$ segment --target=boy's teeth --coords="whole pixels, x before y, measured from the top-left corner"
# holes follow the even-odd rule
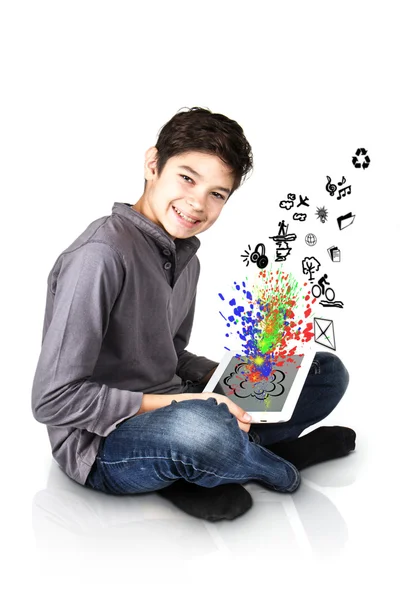
[[[192,223],[195,223],[196,221],[189,218],[182,214],[179,210],[174,207],[173,207],[176,212],[183,218],[188,221]]]

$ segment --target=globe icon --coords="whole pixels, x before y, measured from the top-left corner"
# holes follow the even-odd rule
[[[310,233],[306,235],[305,240],[308,245],[311,246],[315,245],[317,241],[317,239],[315,235],[311,233]]]

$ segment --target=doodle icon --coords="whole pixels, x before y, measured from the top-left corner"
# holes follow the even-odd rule
[[[350,212],[345,215],[343,215],[337,218],[338,225],[340,230],[342,230],[347,227],[351,225],[354,221],[355,217],[356,216],[351,213],[353,212]]]
[[[330,257],[333,262],[340,262],[341,258],[341,253],[337,246],[331,246],[331,247],[327,249],[327,251]]]
[[[264,244],[257,244],[254,251],[249,255],[248,251],[245,251],[245,254],[241,255],[241,257],[244,257],[243,262],[247,262],[246,266],[249,266],[249,260],[252,262],[257,263],[257,266],[261,269],[265,268],[268,264],[268,259],[265,255],[265,248]],[[251,250],[250,244],[248,246],[250,252]],[[258,252],[258,250],[260,247],[262,251]]]
[[[332,320],[320,318],[314,318],[314,338],[316,343],[334,350],[336,350],[334,330],[334,325]]]
[[[317,206],[317,213],[316,211],[317,217],[322,221],[320,222],[325,223],[327,219],[328,212],[326,208],[324,207],[318,208]]]
[[[318,281],[318,283],[313,285],[311,289],[314,298],[318,298],[325,295],[326,300],[320,300],[320,304],[325,307],[334,307],[343,308],[344,305],[342,301],[335,300],[335,293],[333,289],[329,287],[325,287],[330,284],[325,273]]]
[[[294,241],[297,237],[295,233],[288,234],[288,229],[289,225],[286,224],[284,220],[279,222],[279,230],[277,236],[270,236],[270,239],[274,240],[277,246],[276,253],[276,261],[285,261],[287,257],[290,253],[292,249],[289,245],[288,242]]]
[[[264,244],[258,243],[253,253],[251,254],[250,259],[252,262],[257,264],[257,266],[261,269],[265,268],[268,264],[268,259],[266,255],[265,257],[265,248]],[[262,251],[258,252],[258,250],[260,247]]]
[[[308,246],[314,246],[317,242],[317,238],[314,233],[310,233],[306,235],[305,240]]]
[[[305,257],[302,262],[303,273],[309,275],[309,281],[314,281],[313,274],[318,271],[320,266],[321,266],[320,262],[314,257]]]
[[[308,197],[306,195],[303,201],[302,195],[300,195],[300,201],[298,205],[296,206],[298,207],[302,205],[309,207],[309,204],[307,204],[307,201],[309,201]]]
[[[350,196],[351,192],[351,185],[350,185],[343,188],[340,191],[339,189],[339,194],[337,198],[338,200],[340,199],[348,193]],[[345,191],[348,190],[348,192]]]
[[[356,168],[361,168],[361,166],[364,170],[369,167],[370,161],[370,160],[367,154],[367,150],[363,148],[358,148],[355,153],[357,155],[352,157],[352,163],[355,167]],[[362,163],[360,162],[359,157],[360,155],[364,157],[365,157]]]
[[[285,208],[286,210],[290,210],[293,206],[294,205],[293,201],[289,200],[282,200],[279,205],[281,208]]]
[[[328,176],[326,176],[328,180],[328,182],[326,186],[326,192],[327,190],[332,197],[334,195],[337,188],[337,186],[336,185],[331,183],[331,178]]]

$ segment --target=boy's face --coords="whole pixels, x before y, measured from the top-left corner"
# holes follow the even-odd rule
[[[210,228],[217,219],[228,198],[234,182],[234,177],[227,165],[216,156],[195,151],[191,151],[171,157],[166,163],[160,176],[157,175],[157,149],[153,147],[147,150],[145,164],[145,177],[147,181],[146,189],[134,208],[166,231],[172,239],[179,238],[184,239],[200,233]],[[196,222],[189,222],[177,213],[176,209],[190,218],[194,218]]]

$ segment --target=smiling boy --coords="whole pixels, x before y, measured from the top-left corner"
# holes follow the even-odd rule
[[[157,148],[153,147],[146,151],[145,173],[149,188],[132,208],[138,211],[165,230],[172,239],[185,239],[198,234],[210,228],[218,218],[229,196],[233,192],[234,178],[230,170],[218,157],[194,151],[171,157],[159,177],[157,175]]]
[[[316,411],[306,393],[290,423],[270,425],[268,430],[248,424],[244,410],[225,396],[201,392],[219,363],[186,351],[193,324],[200,265],[196,252],[201,244],[197,236],[214,225],[228,199],[252,169],[252,150],[239,124],[223,115],[196,107],[176,114],[160,131],[157,143],[145,152],[145,190],[136,204],[114,202],[112,214],[96,219],[59,255],[49,275],[41,351],[32,387],[32,408],[35,419],[47,425],[53,456],[63,471],[79,484],[110,494],[130,494],[156,491],[190,514],[210,520],[233,519],[251,508],[251,496],[239,483],[255,479],[270,489],[293,492],[301,482],[298,470],[305,460],[308,465],[333,456],[310,454],[307,438],[311,437],[311,447],[321,447],[321,439],[312,438],[314,432],[297,440],[302,430],[326,416],[337,405],[347,386],[348,373],[338,358],[323,352],[316,362],[321,378],[309,376],[309,386],[330,388]],[[333,454],[342,456],[354,448],[351,440],[344,443],[345,428],[328,428]]]

